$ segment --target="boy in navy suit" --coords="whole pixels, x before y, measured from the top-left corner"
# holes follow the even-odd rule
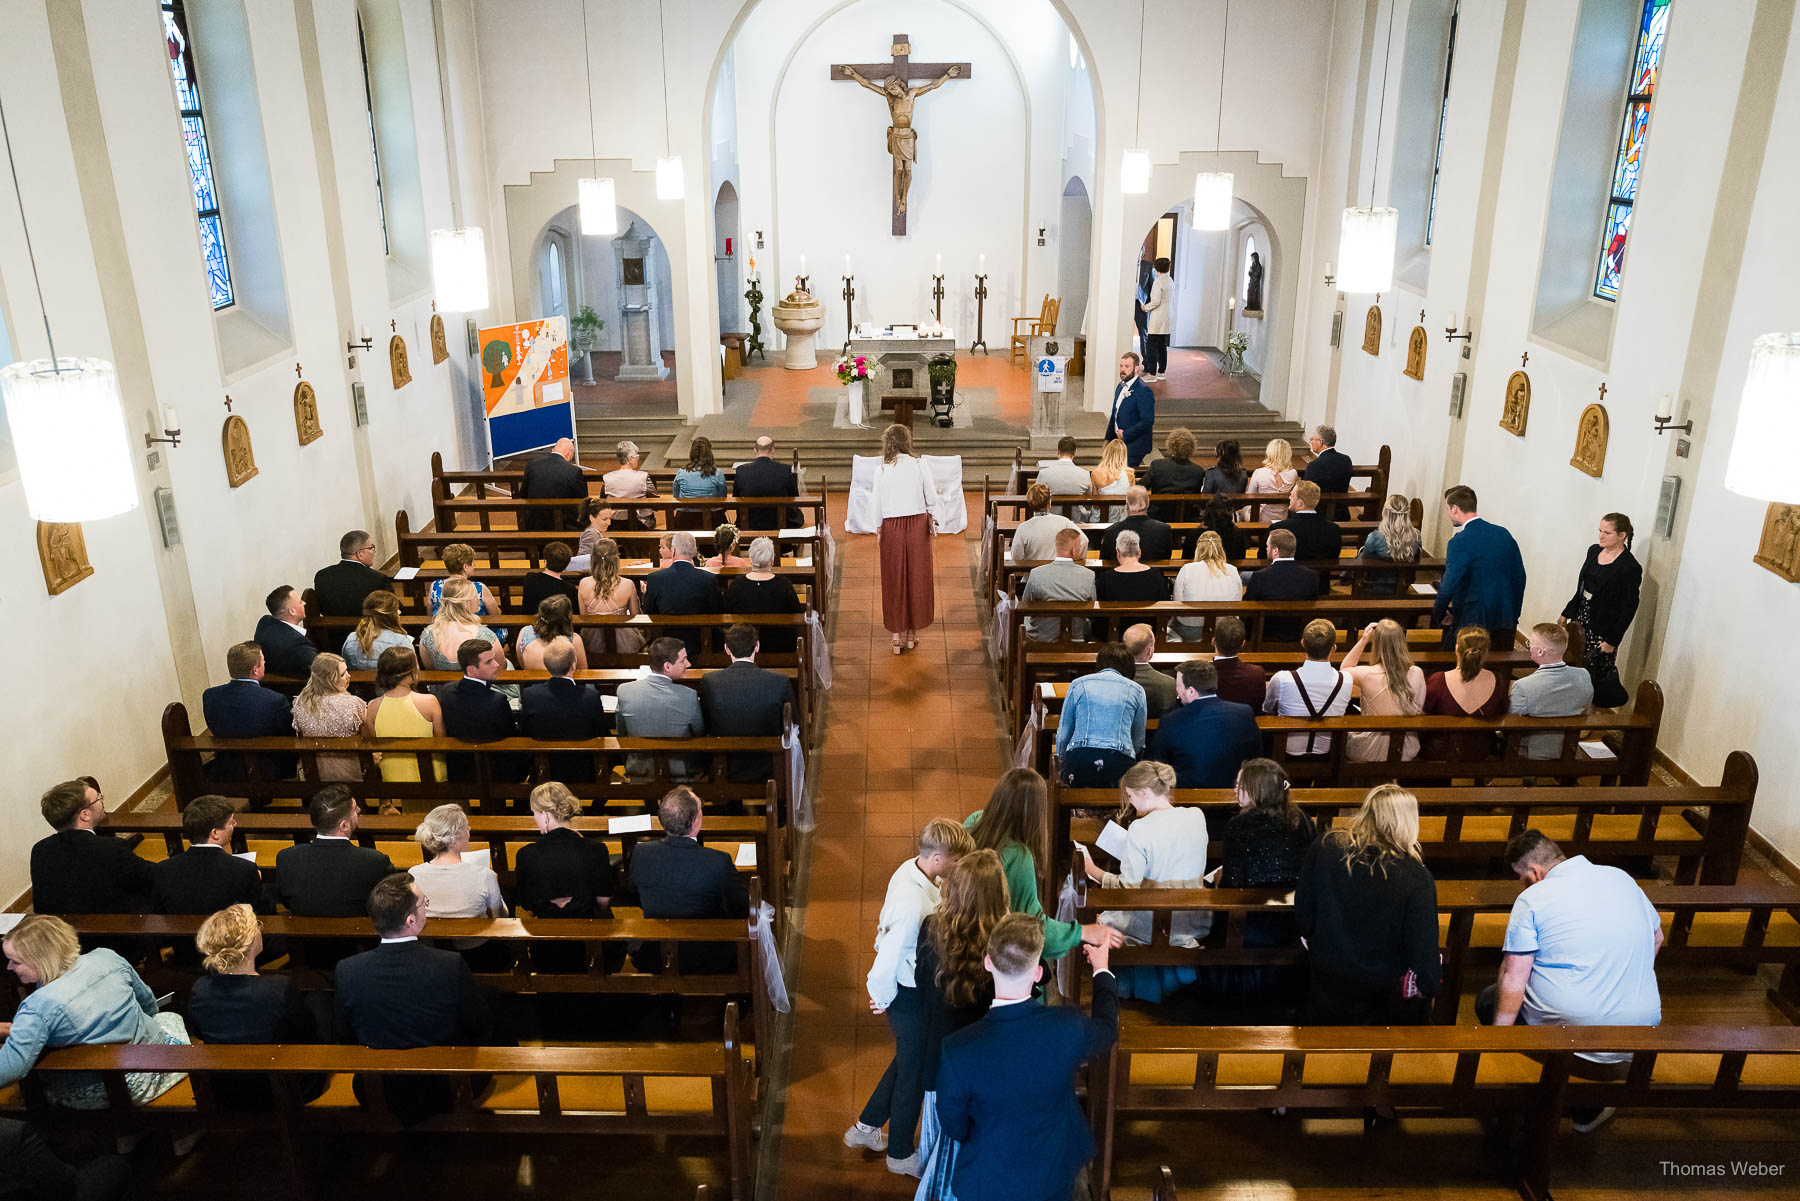
[[[1495,649],[1512,648],[1527,575],[1517,543],[1507,529],[1481,519],[1477,511],[1477,497],[1474,489],[1459,484],[1445,491],[1444,497],[1449,518],[1458,531],[1449,542],[1432,615],[1433,624],[1443,627],[1443,647],[1453,650],[1457,631],[1466,625],[1486,628]]]
[[[991,934],[985,964],[994,981],[994,1001],[983,1019],[944,1038],[936,1094],[943,1133],[960,1144],[952,1181],[959,1201],[1067,1201],[1075,1178],[1096,1151],[1090,1128],[1073,1090],[1074,1071],[1085,1062],[1106,1054],[1118,1035],[1118,999],[1105,945],[1083,947],[1093,968],[1093,1017],[1071,1007],[1047,1008],[1032,998],[1033,985],[1042,977],[1043,928],[1040,919],[1013,913],[999,921]]]

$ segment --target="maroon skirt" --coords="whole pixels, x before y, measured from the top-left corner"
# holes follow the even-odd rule
[[[934,578],[930,515],[921,514],[883,519],[880,528],[880,573],[884,627],[891,633],[925,629],[932,623],[934,615]]]

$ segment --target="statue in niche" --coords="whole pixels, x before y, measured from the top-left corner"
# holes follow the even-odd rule
[[[1505,387],[1505,399],[1502,417],[1499,423],[1502,428],[1519,437],[1525,437],[1531,396],[1530,379],[1524,370],[1512,372]]]
[[[299,446],[305,446],[323,436],[319,420],[315,392],[311,384],[303,381],[297,385],[293,397],[293,408]]]
[[[257,475],[258,469],[254,461],[251,439],[247,424],[242,416],[233,415],[228,417],[224,425],[222,439],[229,486],[235,489]]]
[[[434,313],[430,323],[430,336],[432,351],[432,357],[434,365],[441,364],[447,360],[449,356],[445,324],[441,315]]]
[[[1366,353],[1379,357],[1382,328],[1382,314],[1378,304],[1370,306],[1365,318],[1365,331],[1362,348]]]
[[[48,594],[54,597],[95,573],[88,560],[82,528],[79,523],[55,523],[37,522],[38,552]]]
[[[407,351],[403,337],[395,333],[390,340],[389,354],[393,388],[397,390],[411,382]]]
[[[1427,345],[1427,336],[1423,325],[1414,327],[1410,335],[1407,356],[1403,374],[1416,380],[1423,380]]]
[[[1598,404],[1591,404],[1583,411],[1578,428],[1578,438],[1574,456],[1570,462],[1572,466],[1596,478],[1602,477],[1609,433],[1609,420],[1604,407]]]
[[[1754,562],[1791,583],[1800,583],[1800,505],[1773,503],[1768,506]]]
[[[1247,281],[1243,316],[1260,316],[1262,312],[1262,288],[1264,273],[1259,252],[1252,252],[1247,273]]]

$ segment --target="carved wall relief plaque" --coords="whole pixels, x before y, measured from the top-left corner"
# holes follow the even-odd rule
[[[37,522],[37,546],[48,595],[58,595],[95,573],[87,558],[82,528],[79,523],[53,523]]]
[[[1578,429],[1578,437],[1574,455],[1570,461],[1571,465],[1596,478],[1600,478],[1603,472],[1609,433],[1609,420],[1605,408],[1599,404],[1590,404],[1582,413]]]
[[[1800,505],[1773,503],[1768,506],[1757,550],[1753,561],[1789,582],[1800,583]]]
[[[1499,424],[1505,430],[1520,437],[1525,437],[1531,397],[1530,379],[1524,370],[1513,372],[1506,384],[1503,411]]]
[[[1380,351],[1380,343],[1382,328],[1382,315],[1379,305],[1370,305],[1365,318],[1365,331],[1362,348],[1367,354],[1379,356]]]
[[[1403,374],[1416,380],[1423,380],[1427,345],[1427,337],[1425,329],[1421,324],[1414,327],[1409,337],[1408,351]]]
[[[319,420],[315,392],[311,384],[303,381],[297,385],[293,397],[293,408],[299,446],[305,446],[323,436]]]
[[[430,323],[430,335],[433,364],[440,364],[447,360],[449,356],[444,319],[440,314],[434,314]]]
[[[411,382],[412,377],[409,370],[407,350],[404,338],[396,333],[391,337],[389,349],[392,385],[396,390]]]
[[[233,415],[227,418],[223,428],[222,440],[229,487],[237,488],[258,474],[258,469],[254,461],[251,439],[246,421],[241,416]]]

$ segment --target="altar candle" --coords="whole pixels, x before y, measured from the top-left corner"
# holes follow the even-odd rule
[[[943,258],[941,252],[935,255],[935,274],[943,274]]]
[[[1236,299],[1235,295],[1230,295],[1227,300],[1228,310],[1235,310]]]
[[[806,275],[807,271],[806,257],[803,253],[800,257],[800,273],[802,276]]]
[[[852,259],[850,254],[846,254],[844,258],[845,275],[853,274],[852,267]]]
[[[985,253],[978,255],[978,272],[985,272]]]

